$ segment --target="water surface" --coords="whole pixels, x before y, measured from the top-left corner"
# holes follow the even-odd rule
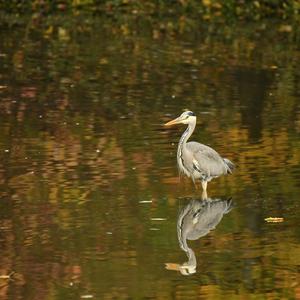
[[[300,297],[300,219],[299,190],[300,185],[299,150],[300,117],[299,100],[299,48],[294,38],[279,32],[273,23],[265,27],[243,26],[198,27],[174,33],[145,26],[133,31],[100,18],[90,18],[84,24],[54,23],[53,28],[16,26],[11,28],[4,26],[0,32],[0,170],[0,276],[12,274],[10,279],[0,278],[0,299],[230,299],[295,299]],[[198,117],[198,123],[192,139],[214,147],[220,154],[232,160],[238,166],[233,175],[214,180],[207,188],[211,201],[233,201],[234,207],[205,236],[187,243],[195,255],[197,266],[190,276],[166,268],[166,264],[180,265],[187,261],[187,256],[180,246],[177,236],[177,223],[182,209],[200,198],[200,193],[189,180],[179,181],[176,164],[176,146],[184,127],[164,128],[163,123],[179,115],[183,109],[191,109]],[[283,217],[282,223],[266,223],[266,217]]]

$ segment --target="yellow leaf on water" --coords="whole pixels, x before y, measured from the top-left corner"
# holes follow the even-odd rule
[[[203,5],[207,7],[211,5],[211,0],[202,0]]]
[[[279,223],[284,221],[284,218],[280,217],[267,217],[269,218],[265,218],[264,220],[269,223]]]
[[[70,40],[70,36],[68,30],[62,27],[59,27],[58,30],[58,36],[59,40],[66,41]]]
[[[52,34],[54,29],[53,26],[49,26],[47,30],[46,28],[46,31],[44,33],[45,36],[48,36]]]
[[[292,32],[293,28],[291,25],[288,25],[284,24],[280,26],[278,30],[280,32],[287,33]]]
[[[105,57],[104,57],[100,59],[99,62],[100,65],[105,65],[109,63],[108,59]]]

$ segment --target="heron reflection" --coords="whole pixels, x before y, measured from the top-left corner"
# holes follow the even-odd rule
[[[214,199],[208,198],[204,200],[191,200],[181,211],[178,217],[177,224],[177,231],[180,248],[187,254],[188,261],[180,265],[176,264],[166,264],[166,268],[168,269],[180,271],[184,275],[189,275],[195,273],[197,264],[195,253],[187,244],[187,240],[196,240],[206,235],[217,226],[225,214],[229,213],[233,207],[231,198],[226,200]]]

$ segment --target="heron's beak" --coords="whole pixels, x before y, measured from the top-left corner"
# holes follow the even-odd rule
[[[181,123],[181,119],[180,118],[176,118],[176,119],[170,121],[164,124],[164,126],[170,126]]]

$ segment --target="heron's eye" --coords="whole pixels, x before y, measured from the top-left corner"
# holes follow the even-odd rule
[[[188,112],[188,116],[194,116],[196,115],[192,112]]]

